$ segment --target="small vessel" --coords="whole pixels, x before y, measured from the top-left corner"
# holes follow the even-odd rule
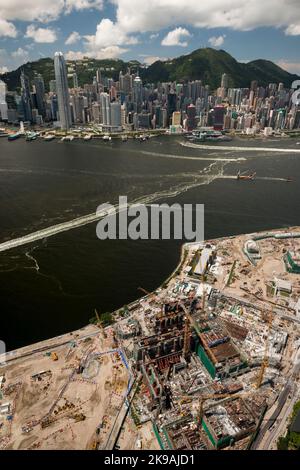
[[[250,181],[254,180],[255,176],[256,176],[256,172],[254,172],[248,175],[244,174],[241,174],[240,171],[237,174],[237,180],[252,180]]]
[[[34,132],[27,132],[26,135],[26,141],[33,141],[37,139],[38,134]]]
[[[112,140],[111,136],[107,135],[104,135],[102,139],[104,140],[102,141],[111,141]]]
[[[44,141],[51,141],[55,139],[55,135],[51,134],[47,134],[43,137]]]
[[[64,136],[61,140],[62,141],[70,142],[74,140],[74,136],[72,135],[66,135],[68,136]]]
[[[285,181],[288,182],[292,182],[293,181],[291,177],[287,177]]]
[[[22,134],[19,132],[16,133],[8,135],[8,139],[9,141],[13,141],[21,137]]]
[[[188,133],[185,137],[189,140],[196,143],[209,141],[210,142],[216,142],[231,141],[232,139],[229,135],[224,135],[221,131],[213,130],[206,130],[202,131],[194,130],[196,131],[192,131],[192,133]]]
[[[88,134],[84,136],[84,140],[87,141],[91,140],[92,139],[92,135],[90,134]]]
[[[127,142],[128,141],[128,137],[129,136],[125,135],[123,136],[122,137],[122,142]]]

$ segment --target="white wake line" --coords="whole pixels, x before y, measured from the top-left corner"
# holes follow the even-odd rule
[[[55,235],[59,233],[91,223],[110,213],[110,210],[104,209],[101,211],[97,212],[80,217],[63,223],[48,227],[32,233],[0,244],[0,252],[4,251],[20,246],[31,243],[35,241]],[[125,209],[126,205],[120,205],[115,208],[116,212],[119,212]]]
[[[263,147],[248,147],[226,146],[218,146],[220,145],[214,146],[207,145],[188,143],[180,142],[180,145],[187,147],[200,149],[215,150],[220,150],[241,151],[248,152],[252,151],[267,152],[290,153],[300,153],[300,149],[290,149]],[[228,161],[230,161],[229,158]],[[187,157],[190,158],[192,157]]]
[[[243,157],[239,158],[228,158],[206,157],[181,156],[177,155],[159,153],[146,151],[141,151],[140,153],[147,155],[151,155],[155,157],[159,157],[176,159],[187,160],[201,161],[226,162],[234,162],[247,160]],[[215,150],[216,150],[216,147],[211,147]],[[202,145],[201,148],[203,148]],[[222,147],[217,147],[220,148]]]
[[[103,208],[103,210],[97,210],[97,212],[90,214],[58,224],[37,231],[2,243],[0,243],[0,253],[10,249],[25,245],[42,239],[50,237],[63,232],[89,224],[98,220],[107,215],[120,212],[127,209],[127,204],[113,206],[112,208]],[[144,196],[130,203],[138,205],[142,204],[147,205],[151,204],[153,201],[158,200],[165,196],[168,197],[173,197],[179,193],[189,189],[191,189],[202,184],[198,181],[180,189],[165,191]],[[216,177],[212,175],[212,181]],[[200,180],[202,175],[198,175]],[[212,163],[208,168],[214,165]],[[109,205],[108,203],[103,203]]]

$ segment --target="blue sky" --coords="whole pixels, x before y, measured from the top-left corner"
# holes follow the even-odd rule
[[[15,68],[25,62],[43,57],[52,56],[56,50],[63,51],[69,59],[83,57],[137,59],[148,64],[159,58],[165,59],[188,53],[200,47],[208,47],[222,48],[241,61],[248,61],[259,58],[270,59],[290,71],[300,74],[300,13],[299,0],[209,0],[134,0],[0,0],[0,72]]]

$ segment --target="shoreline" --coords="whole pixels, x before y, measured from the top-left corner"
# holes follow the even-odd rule
[[[65,345],[71,341],[77,334],[79,339],[83,339],[87,337],[95,336],[99,333],[99,329],[95,324],[89,323],[76,330],[73,330],[51,338],[46,339],[8,351],[0,355],[0,367],[9,362],[46,350],[51,350]],[[155,289],[147,294],[136,299],[128,304],[125,304],[118,308],[111,312],[113,316],[118,314],[127,305],[129,310],[137,305],[142,300],[154,295],[157,291],[165,288],[176,275],[182,274],[181,269],[186,257],[187,252],[186,250],[194,245],[220,242],[227,240],[231,240],[242,236],[246,237],[264,234],[268,235],[268,237],[274,236],[278,233],[291,233],[300,228],[300,226],[290,226],[292,227],[267,230],[258,232],[226,236],[205,240],[202,242],[187,242],[182,244],[180,250],[179,262],[169,276]],[[114,321],[108,328],[117,325],[118,321]],[[84,332],[82,336],[80,334]]]

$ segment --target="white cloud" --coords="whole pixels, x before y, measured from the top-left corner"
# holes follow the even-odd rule
[[[109,19],[105,18],[97,25],[97,29],[95,35],[84,36],[90,48],[94,48],[101,47],[101,48],[118,45],[122,45],[137,44],[138,42],[137,38],[132,36],[128,36],[118,25],[114,23]]]
[[[182,41],[183,36],[184,37],[190,37],[191,35],[187,29],[181,27],[177,27],[166,35],[161,42],[161,45],[166,46],[178,46],[187,47],[188,43],[187,41]]]
[[[70,13],[73,9],[78,11],[88,9],[93,9],[102,10],[103,6],[103,0],[66,0],[66,13]]]
[[[213,47],[219,47],[224,44],[224,42],[226,35],[221,35],[217,37],[216,36],[212,36],[212,37],[208,39],[209,44]]]
[[[10,22],[0,18],[0,37],[6,37],[15,38],[17,35],[17,31],[14,25]]]
[[[153,56],[144,54],[140,54],[140,58],[141,57],[143,58],[143,62],[147,65],[150,65],[157,61],[164,61],[169,60],[165,57]]]
[[[300,75],[300,62],[290,62],[283,59],[278,61],[277,60],[276,64],[285,70],[291,73]]]
[[[37,43],[52,43],[56,41],[57,37],[56,33],[53,29],[47,28],[36,28],[33,24],[28,26],[26,31],[25,38],[31,38]]]
[[[4,66],[0,66],[0,74],[4,74],[4,73],[8,72],[9,68],[8,70],[8,67]]]
[[[37,21],[46,22],[56,20],[61,14],[65,13],[67,14],[73,11],[81,11],[87,9],[95,9],[100,10],[103,6],[103,0],[0,0],[0,18],[8,20]]]
[[[179,0],[154,0],[141,2],[140,0],[112,0],[117,7],[117,22],[123,30],[129,33],[150,31],[154,32],[164,28],[175,26],[181,24],[204,28],[213,28],[224,27],[236,30],[250,30],[262,26],[269,26],[286,28],[293,24],[300,24],[300,15],[299,0],[246,0],[190,0],[186,2]]]
[[[295,36],[300,35],[300,23],[298,24],[293,24],[289,25],[287,29],[286,28],[285,33],[286,35]]]
[[[128,51],[128,49],[122,48],[118,46],[109,46],[102,48],[93,50],[81,51],[68,51],[64,56],[69,60],[80,60],[86,57],[95,58],[100,60],[103,59],[116,59],[122,54]]]
[[[71,33],[65,42],[66,45],[70,45],[75,43],[79,41],[81,38],[80,34],[77,32],[75,31]]]
[[[17,59],[17,63],[23,63],[28,62],[29,58],[29,55],[28,50],[22,49],[24,48],[19,47],[16,51],[12,52],[12,54],[11,54],[14,59]]]

